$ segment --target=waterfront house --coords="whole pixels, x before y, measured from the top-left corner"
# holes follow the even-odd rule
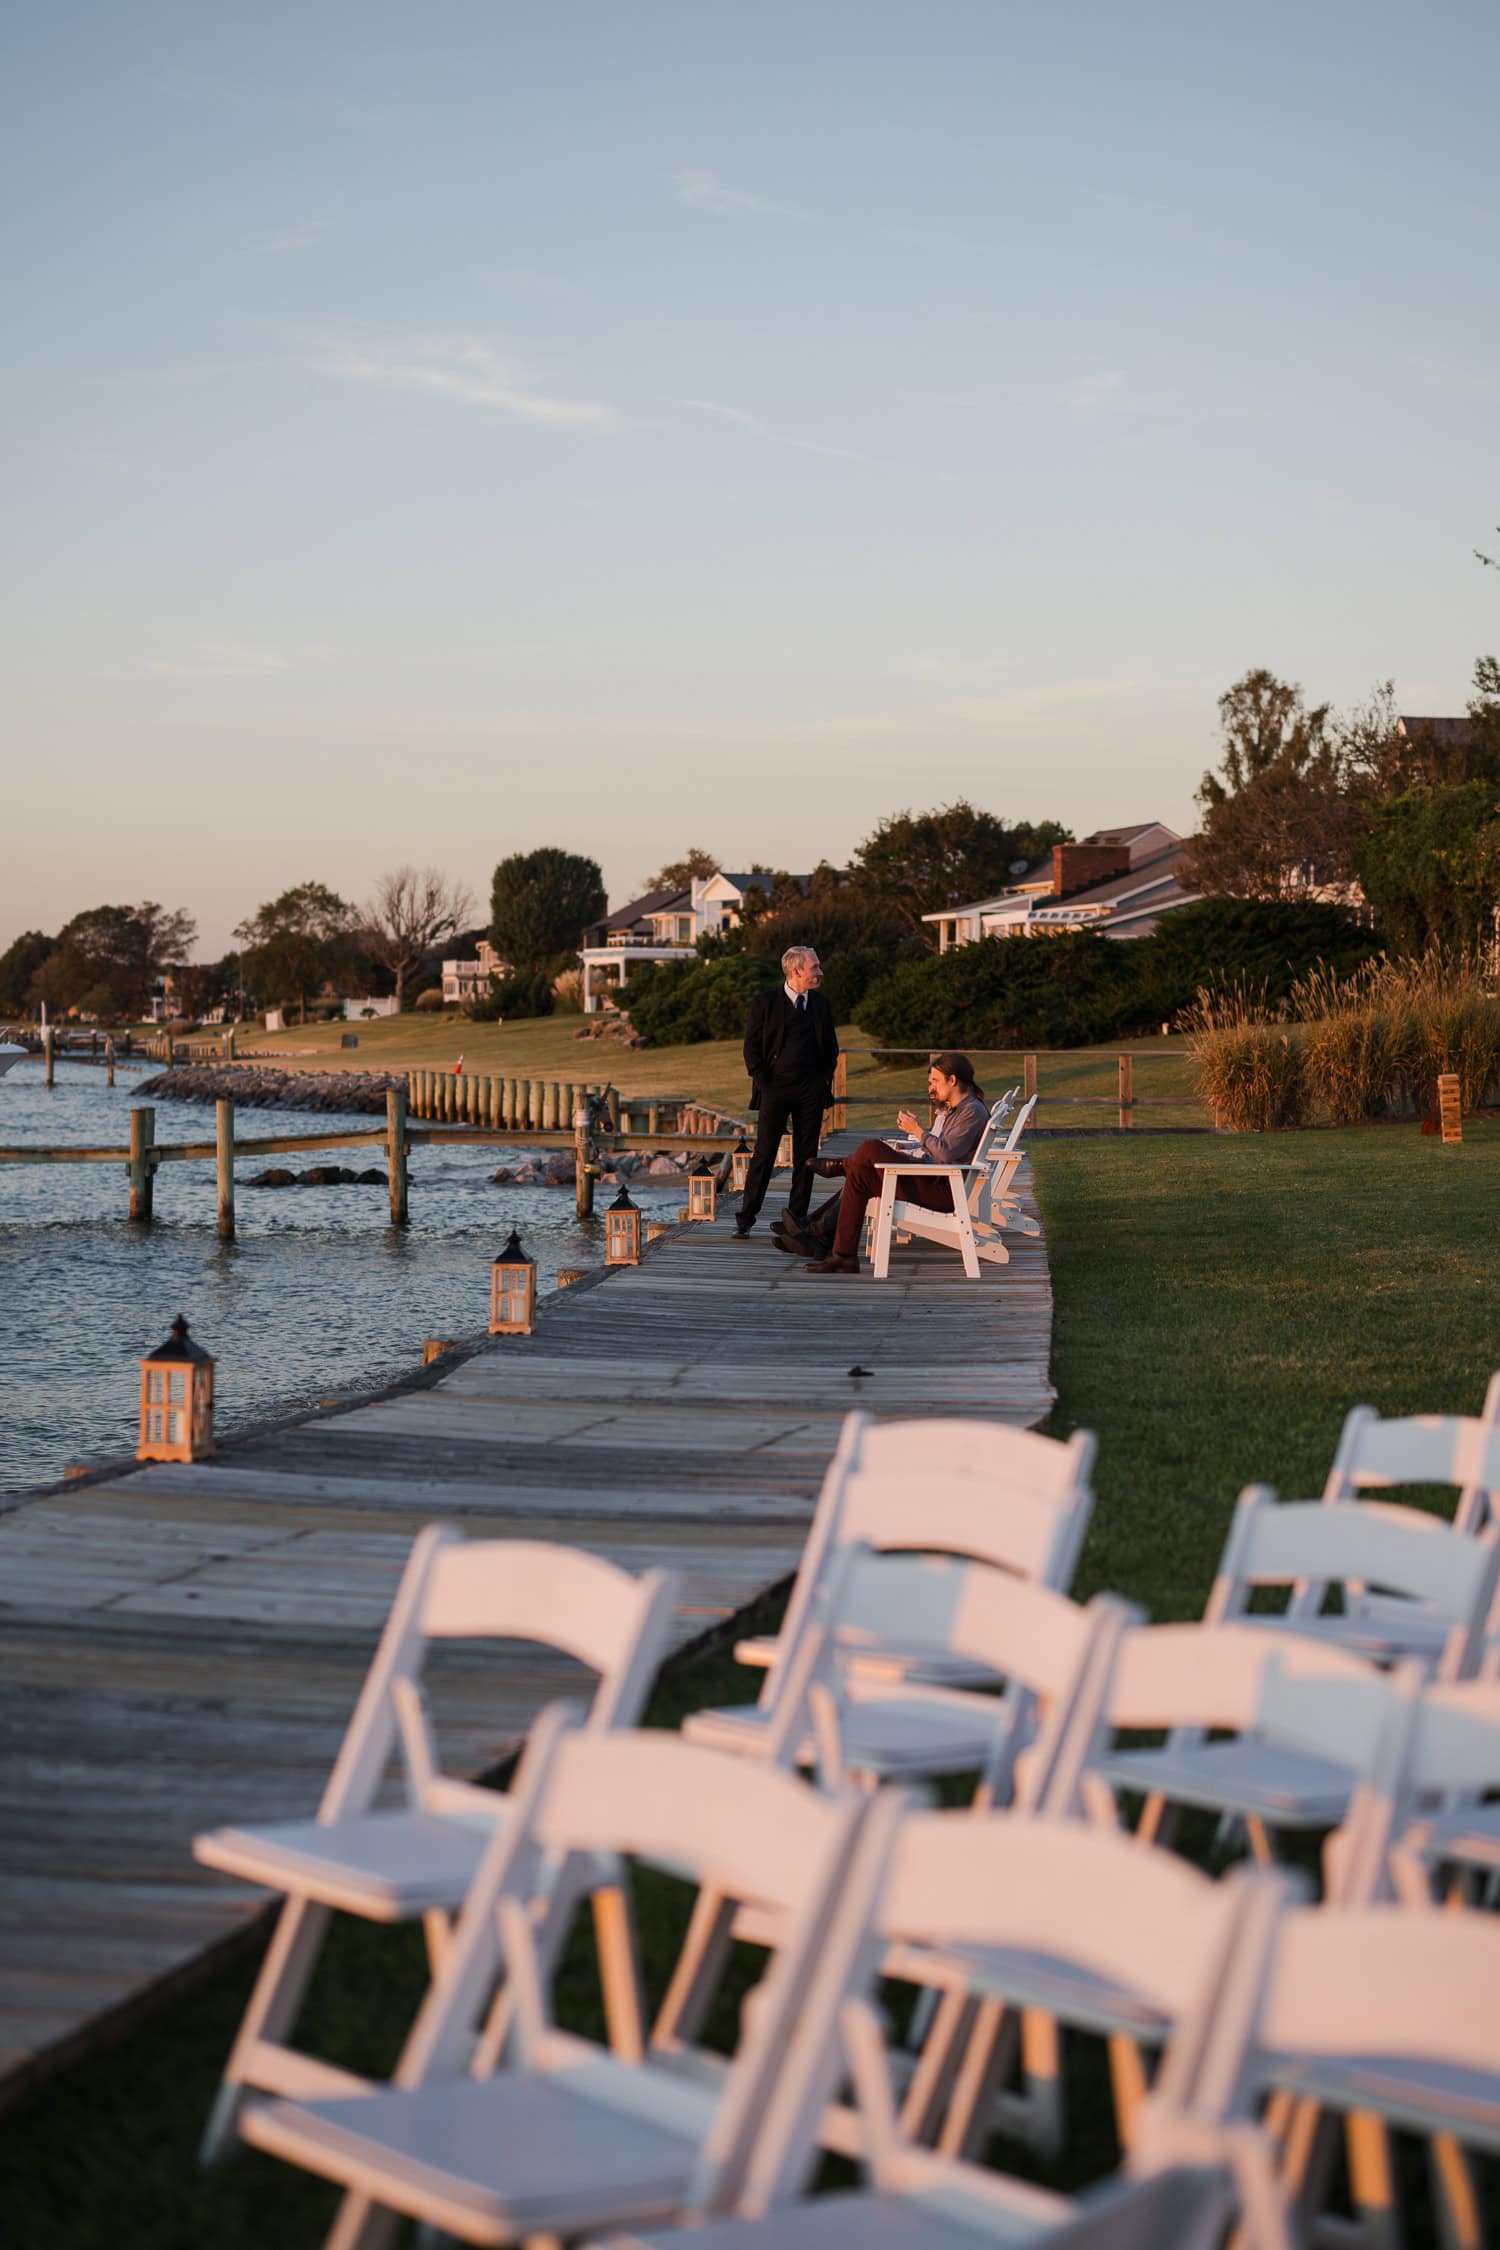
[[[628,982],[632,967],[643,962],[669,962],[692,959],[698,938],[741,925],[750,893],[770,891],[774,878],[768,873],[713,871],[679,890],[657,890],[632,901],[585,931],[580,952],[583,1007],[587,1014],[616,1004],[615,996]],[[809,878],[799,876],[796,880],[806,890]]]
[[[1185,841],[1162,822],[1152,821],[1096,831],[1078,842],[1054,846],[1048,859],[1032,868],[1017,868],[1015,882],[993,896],[927,913],[922,920],[935,931],[940,951],[989,937],[1016,935],[1040,936],[1078,928],[1092,928],[1111,938],[1128,939],[1149,934],[1163,914],[1189,903],[1199,894],[1186,887],[1178,875]]]
[[[444,959],[441,964],[443,1001],[446,1006],[483,998],[488,992],[492,978],[502,978],[507,972],[507,967],[488,940],[480,939],[475,957]]]

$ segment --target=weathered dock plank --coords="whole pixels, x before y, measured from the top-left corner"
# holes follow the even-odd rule
[[[0,1518],[0,2103],[40,2066],[85,2047],[172,1974],[244,1926],[261,1897],[198,1871],[188,1843],[205,1826],[312,1810],[415,1531],[440,1516],[476,1536],[560,1539],[639,1570],[668,1563],[680,1571],[679,1644],[726,1617],[793,1567],[823,1470],[851,1405],[889,1416],[966,1414],[1033,1424],[1048,1412],[1051,1296],[1042,1244],[1017,1238],[1010,1265],[969,1284],[954,1259],[932,1250],[898,1251],[890,1281],[811,1280],[762,1233],[740,1244],[725,1215],[656,1243],[640,1266],[549,1300],[531,1338],[500,1339],[423,1391],[403,1391],[232,1445],[210,1463],[153,1466],[12,1505]],[[539,1648],[445,1652],[432,1677],[435,1725],[449,1763],[482,1771],[515,1744],[542,1703],[585,1684],[576,1666]]]

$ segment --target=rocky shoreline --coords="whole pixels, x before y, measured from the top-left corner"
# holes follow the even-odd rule
[[[209,1103],[228,1098],[239,1106],[385,1115],[387,1091],[408,1085],[407,1072],[291,1072],[253,1065],[191,1066],[177,1065],[136,1086],[135,1093],[156,1099]]]

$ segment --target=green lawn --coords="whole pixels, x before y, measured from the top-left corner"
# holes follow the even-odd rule
[[[1347,1405],[1363,1399],[1385,1412],[1476,1409],[1500,1351],[1500,1286],[1493,1217],[1500,1201],[1500,1124],[1470,1122],[1462,1148],[1447,1149],[1410,1126],[1277,1137],[1039,1141],[1033,1157],[1048,1228],[1056,1294],[1057,1432],[1085,1424],[1099,1432],[1098,1507],[1078,1591],[1112,1585],[1164,1618],[1200,1609],[1234,1498],[1242,1483],[1266,1480],[1291,1497],[1318,1491]],[[242,2152],[205,2181],[193,2171],[192,2149],[251,1974],[241,1963],[171,2003],[116,2047],[62,2074],[0,2120],[0,2197],[8,2238],[30,2250],[242,2250],[316,2244],[328,2220],[328,2193],[285,2168]],[[387,2064],[421,1985],[420,1949],[404,1934],[345,1928],[315,1991],[308,2041],[370,2070]],[[659,1689],[652,1717],[670,1725],[691,1705],[750,1692],[754,1683],[722,1658]],[[659,1982],[677,1920],[660,1901],[646,1922],[649,1967]]]

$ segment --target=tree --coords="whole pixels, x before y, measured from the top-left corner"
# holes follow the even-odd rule
[[[1307,710],[1300,687],[1281,681],[1263,667],[1250,670],[1219,699],[1223,756],[1219,774],[1205,772],[1197,795],[1204,812],[1203,830],[1187,846],[1182,869],[1184,881],[1208,895],[1290,899],[1316,885],[1348,880],[1351,850],[1366,823],[1359,805],[1347,788],[1352,761],[1325,704]],[[1364,731],[1376,732],[1381,722],[1378,690]],[[1357,716],[1347,724],[1358,733],[1362,723]]]
[[[885,898],[911,928],[920,929],[923,913],[999,892],[1050,851],[1053,845],[1071,840],[1071,831],[1055,822],[1009,824],[961,799],[948,806],[919,814],[904,810],[881,823],[855,852],[851,873],[856,886]]]
[[[555,847],[544,847],[510,857],[498,864],[493,877],[491,943],[513,972],[546,968],[577,952],[585,926],[600,919],[606,910],[606,895],[598,863]]]
[[[306,881],[260,907],[255,915],[236,927],[234,934],[243,944],[242,969],[247,982],[261,997],[284,1001],[295,993],[302,1022],[306,1020],[307,993],[348,972],[355,957],[355,919],[352,908],[335,892],[318,882]]]
[[[1500,881],[1500,786],[1478,779],[1448,788],[1413,790],[1375,806],[1372,827],[1356,850],[1355,863],[1366,898],[1376,911],[1383,935],[1398,949],[1418,953],[1434,940],[1465,946],[1491,934]]]
[[[642,885],[643,895],[660,890],[683,891],[688,889],[693,879],[710,876],[719,871],[720,861],[698,847],[689,847],[682,857],[666,864]]]
[[[18,1016],[26,1011],[30,1003],[32,979],[54,950],[56,940],[39,931],[33,930],[20,934],[0,956],[0,1014]]]
[[[156,902],[146,901],[134,906],[101,906],[74,916],[60,931],[52,953],[33,975],[32,992],[56,1011],[79,1007],[88,996],[91,1012],[138,1017],[146,1012],[155,981],[190,949],[196,937],[196,922],[183,910],[166,910]],[[110,996],[107,1010],[96,1005],[105,991]]]
[[[472,911],[472,895],[468,888],[444,876],[436,867],[418,868],[404,864],[382,875],[361,915],[359,938],[363,950],[392,977],[399,1014],[406,981],[440,940],[454,934]]]

